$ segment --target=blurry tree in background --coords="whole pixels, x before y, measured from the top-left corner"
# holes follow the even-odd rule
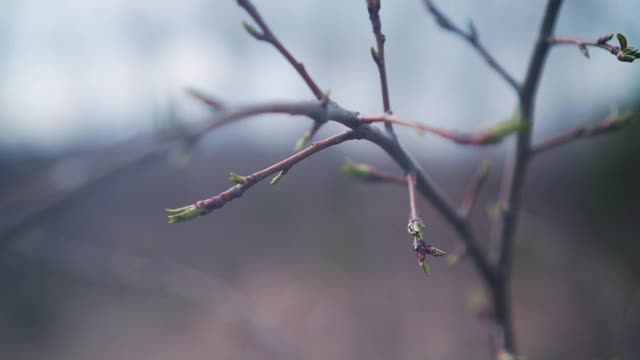
[[[383,150],[403,172],[399,174],[382,171],[371,165],[347,161],[343,168],[346,173],[361,181],[399,185],[406,189],[408,220],[407,228],[418,263],[424,273],[431,273],[428,256],[441,257],[447,255],[447,262],[452,265],[469,260],[487,290],[488,298],[476,301],[476,311],[489,322],[488,330],[492,357],[502,360],[522,359],[517,343],[521,340],[514,324],[513,275],[516,239],[523,236],[517,232],[523,206],[521,202],[530,165],[533,160],[574,141],[616,132],[615,140],[606,144],[597,167],[589,168],[586,182],[594,190],[582,198],[586,209],[585,214],[603,239],[613,235],[618,239],[612,250],[604,241],[590,244],[598,255],[602,246],[631,275],[639,273],[634,254],[638,247],[634,210],[640,202],[639,192],[631,190],[640,180],[636,125],[640,116],[637,105],[612,112],[603,120],[573,128],[539,141],[532,141],[533,125],[539,121],[534,115],[537,94],[548,54],[554,46],[573,45],[588,59],[592,50],[603,50],[612,54],[615,61],[632,63],[640,58],[640,53],[623,34],[606,34],[591,40],[554,35],[563,0],[548,0],[527,69],[522,82],[510,74],[483,44],[480,33],[471,20],[465,28],[455,23],[431,0],[424,0],[425,7],[440,27],[467,42],[499,77],[516,93],[518,104],[514,115],[488,128],[470,132],[442,128],[396,115],[399,111],[392,110],[392,92],[388,82],[385,49],[385,36],[382,29],[381,0],[366,0],[366,5],[376,45],[371,48],[371,55],[379,74],[382,105],[380,114],[365,114],[345,108],[332,99],[330,91],[321,87],[289,48],[281,42],[250,0],[236,0],[254,22],[243,22],[244,29],[255,39],[273,46],[297,72],[315,97],[313,101],[269,102],[232,107],[198,90],[190,89],[189,94],[211,108],[215,117],[208,123],[194,127],[172,127],[149,143],[133,140],[127,147],[125,160],[117,161],[75,189],[53,198],[1,231],[3,254],[16,237],[37,222],[73,204],[125,171],[138,168],[170,150],[179,157],[192,150],[204,134],[236,121],[263,114],[283,114],[303,116],[312,120],[311,129],[295,144],[295,153],[281,161],[249,175],[230,174],[229,179],[236,184],[220,194],[174,209],[167,209],[170,223],[184,222],[206,215],[239,197],[262,180],[269,179],[272,185],[286,183],[294,166],[330,147],[354,140],[366,140]],[[444,189],[422,167],[419,161],[405,149],[396,131],[400,126],[446,139],[462,146],[480,147],[493,146],[513,137],[515,141],[502,175],[499,198],[490,209],[489,223],[477,226],[471,221],[489,175],[489,163],[484,161],[469,181],[467,192],[459,206],[454,205]],[[418,207],[417,194],[421,194],[458,236],[460,243],[448,255],[440,244],[429,244],[436,232],[424,223]],[[21,318],[14,322],[26,324],[25,330],[40,328],[37,321],[46,321],[46,316],[31,318],[30,303],[18,295],[13,302],[18,306],[9,312]],[[151,280],[128,279],[137,286],[184,294],[181,289],[174,289],[173,284],[156,277]],[[172,264],[172,270],[188,283],[201,284],[215,288],[197,272]],[[320,129],[332,122],[343,125],[347,130],[325,139],[313,142]],[[605,356],[622,356],[635,350],[617,350],[623,334],[610,339],[611,347],[620,353]],[[268,339],[262,345],[277,354],[287,353]],[[250,244],[241,244],[246,257],[257,256]],[[104,259],[99,251],[89,250],[82,257]],[[123,262],[146,264],[147,260],[124,256]],[[636,289],[630,289],[624,301],[634,303]],[[192,287],[188,292],[193,298],[208,297]],[[257,339],[265,339],[265,334],[251,330]],[[240,223],[244,226],[254,226],[253,221],[244,219]],[[628,303],[623,305],[622,320],[626,318]],[[123,270],[116,275],[127,279],[129,273]],[[251,318],[243,328],[253,329]],[[10,271],[5,271],[6,278],[14,278]],[[26,294],[26,300],[39,296]],[[384,130],[374,125],[384,123]],[[576,172],[581,164],[575,161]],[[553,248],[537,250],[552,252]],[[454,338],[454,332],[445,335]]]

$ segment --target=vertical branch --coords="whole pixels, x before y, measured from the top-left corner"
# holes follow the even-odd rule
[[[381,32],[381,20],[379,14],[381,7],[381,0],[366,0],[370,20],[372,25],[372,29],[376,40],[376,50],[372,46],[371,51],[372,57],[377,66],[380,78],[381,90],[383,105],[383,109],[386,114],[392,114],[389,93],[386,68],[385,51],[384,47],[386,39],[385,35]],[[389,122],[385,122],[385,127],[390,134],[394,134],[393,129],[393,125]]]
[[[515,151],[509,165],[506,169],[502,184],[501,195],[501,227],[498,233],[498,242],[499,250],[496,262],[497,282],[492,288],[493,297],[496,320],[502,331],[504,349],[510,353],[515,353],[516,347],[511,316],[511,303],[509,291],[509,283],[513,253],[514,238],[521,197],[529,159],[530,159],[531,135],[534,122],[534,109],[537,90],[550,46],[548,38],[552,36],[554,27],[562,4],[562,0],[548,0],[535,48],[531,58],[527,73],[520,97],[520,106],[521,120],[525,125],[518,135]]]

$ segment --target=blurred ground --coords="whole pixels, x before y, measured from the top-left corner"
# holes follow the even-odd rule
[[[206,356],[232,359],[251,358],[440,358],[444,359],[489,358],[487,325],[475,318],[467,303],[480,284],[468,262],[452,269],[436,259],[432,261],[433,275],[426,279],[418,267],[405,229],[407,206],[405,188],[360,184],[342,176],[338,167],[345,153],[356,146],[372,150],[370,155],[359,158],[391,171],[395,168],[370,145],[360,142],[329,150],[295,167],[278,186],[260,185],[213,214],[189,223],[168,226],[162,208],[183,204],[227,188],[226,171],[245,173],[289,154],[291,144],[283,144],[273,151],[246,142],[241,152],[217,145],[213,134],[206,145],[196,149],[188,167],[177,168],[160,159],[121,174],[20,234],[2,253],[0,277],[4,295],[0,301],[0,324],[3,356],[14,358],[106,359],[121,358],[198,359]],[[542,157],[534,164],[527,186],[522,224],[519,230],[514,291],[517,332],[522,352],[533,358],[633,359],[639,348],[631,341],[638,333],[640,301],[636,253],[638,249],[637,200],[630,204],[624,198],[637,198],[637,192],[629,191],[621,198],[616,190],[631,176],[638,181],[637,165],[623,171],[603,155],[627,144],[625,154],[634,149],[637,132],[574,145],[554,155]],[[426,166],[455,199],[459,199],[483,151],[472,151],[471,160],[453,164],[422,157]],[[429,241],[452,251],[456,238],[426,203],[418,204],[428,223]],[[54,167],[55,160],[33,158],[3,166],[4,184],[20,184],[26,171],[18,164],[38,164],[38,168]],[[475,217],[478,223],[484,223],[485,209],[495,196],[500,169],[496,166]],[[5,221],[38,205],[37,201],[1,210]],[[624,164],[638,164],[637,151],[617,158]],[[22,187],[2,188],[3,200]],[[91,155],[105,157],[106,151]]]

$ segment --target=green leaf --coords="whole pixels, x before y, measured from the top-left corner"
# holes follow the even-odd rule
[[[198,208],[194,205],[189,205],[184,207],[175,209],[165,209],[168,214],[169,222],[170,224],[182,222],[194,219],[205,214],[206,214],[207,210]]]
[[[425,260],[419,263],[423,271],[427,276],[430,275],[430,267],[427,261]]]
[[[623,34],[619,33],[617,35],[618,42],[619,40],[621,50],[624,50],[626,47],[627,49],[627,40],[625,36]]]

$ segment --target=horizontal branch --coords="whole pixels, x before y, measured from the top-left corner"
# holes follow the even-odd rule
[[[358,139],[357,132],[350,130],[316,142],[307,148],[285,159],[262,170],[245,177],[232,174],[231,179],[238,184],[223,192],[210,198],[198,201],[193,204],[177,209],[167,209],[170,224],[193,219],[200,216],[206,215],[214,210],[222,207],[227,203],[242,196],[242,194],[254,185],[272,175],[283,172],[289,171],[294,165],[310,156],[319,152],[327,148],[349,140]]]
[[[634,111],[628,111],[622,114],[611,116],[597,124],[584,126],[571,129],[565,132],[546,139],[532,146],[531,151],[532,155],[536,155],[570,143],[576,140],[589,138],[614,132],[626,127],[640,119],[640,112]]]
[[[492,128],[470,133],[447,129],[440,128],[405,119],[389,114],[382,114],[378,115],[359,115],[358,119],[362,122],[367,124],[383,122],[387,123],[391,123],[410,128],[423,132],[430,133],[452,141],[458,144],[477,146],[491,145],[499,143],[506,137],[520,130],[520,124],[519,119],[515,118],[497,124]]]
[[[426,6],[428,10],[434,17],[440,27],[459,36],[469,43],[474,48],[493,70],[495,70],[503,79],[506,82],[519,94],[521,90],[519,84],[508,72],[489,52],[480,41],[475,27],[471,21],[469,23],[469,31],[465,31],[449,19],[435,4],[434,0],[424,0]]]
[[[612,45],[608,43],[614,37],[613,33],[602,36],[595,40],[585,40],[568,37],[549,37],[547,41],[552,45],[562,45],[560,44],[576,45],[585,57],[590,58],[588,47],[596,47],[607,51],[615,56],[619,61],[626,62],[632,62],[640,58],[640,50],[628,46],[626,38],[621,34],[616,35],[621,46]]]

